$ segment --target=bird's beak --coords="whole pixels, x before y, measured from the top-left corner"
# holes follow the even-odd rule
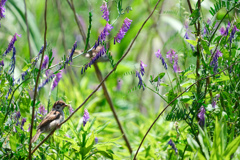
[[[69,108],[71,106],[66,104],[64,107],[68,107]]]

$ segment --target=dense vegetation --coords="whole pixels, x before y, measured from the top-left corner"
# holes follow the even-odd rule
[[[240,126],[239,119],[240,85],[239,81],[240,67],[239,45],[240,35],[240,22],[238,18],[240,3],[236,0],[204,0],[192,1],[174,0],[170,2],[165,0],[116,1],[98,1],[92,0],[84,1],[68,0],[64,1],[56,0],[49,1],[11,0],[0,0],[0,119],[0,159],[177,159],[227,159],[240,159]],[[50,132],[41,134],[35,142],[31,143],[31,139],[38,131],[37,127],[54,106],[59,99],[70,105],[64,109],[65,120]]]

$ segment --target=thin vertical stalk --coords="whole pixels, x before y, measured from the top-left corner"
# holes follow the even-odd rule
[[[30,39],[30,35],[28,22],[27,15],[27,11],[26,0],[24,0],[25,14],[25,21],[27,28],[27,36],[29,49],[30,62],[31,60],[33,55],[32,54],[31,46]]]
[[[110,107],[114,117],[117,123],[122,135],[123,135],[123,138],[126,144],[130,154],[132,154],[132,149],[129,141],[124,131],[120,121],[118,117],[115,109],[110,96],[108,92],[107,88],[104,82],[102,84],[103,91],[107,101]],[[72,9],[74,13],[75,20],[78,26],[80,34],[82,35],[83,40],[86,46],[86,36],[83,30],[83,28],[79,20],[78,20],[74,5],[72,0],[71,0],[72,4],[71,2]],[[103,80],[101,71],[96,63],[93,64],[95,71],[95,72],[99,81],[101,82]],[[90,48],[90,46],[88,43],[88,48]]]
[[[33,102],[32,111],[31,127],[30,131],[29,146],[29,158],[28,156],[29,160],[31,160],[32,159],[31,154],[31,149],[32,145],[31,141],[32,137],[33,124],[34,120],[35,106],[36,99],[37,95],[37,88],[40,75],[41,71],[42,63],[44,58],[44,54],[46,49],[46,42],[47,26],[47,0],[45,0],[45,8],[44,15],[45,27],[44,40],[44,44],[41,60],[40,64],[39,69],[36,80],[34,94]]]

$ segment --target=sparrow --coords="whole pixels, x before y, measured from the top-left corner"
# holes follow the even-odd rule
[[[37,129],[37,133],[35,135],[31,140],[31,143],[35,142],[37,140],[41,133],[48,133],[52,131],[54,129],[59,126],[60,123],[64,121],[64,114],[63,110],[66,106],[70,107],[64,101],[60,100],[55,102],[51,111],[43,118],[42,122],[38,125]]]
[[[96,49],[93,47],[90,49],[85,53],[84,52],[83,54],[84,50],[76,50],[74,51],[74,55],[84,54],[83,55],[84,57],[88,59],[90,59],[96,55],[100,50],[102,47],[102,45],[99,45]],[[103,55],[102,56],[98,58],[97,62],[105,62],[109,61],[108,56],[105,54]],[[71,52],[70,48],[68,51],[69,52]],[[91,55],[90,53],[91,51]]]

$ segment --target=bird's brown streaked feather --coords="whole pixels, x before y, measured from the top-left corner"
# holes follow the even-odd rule
[[[38,126],[37,129],[37,130],[42,128],[43,127],[47,125],[52,121],[59,118],[61,114],[59,111],[53,110],[55,111],[50,111],[47,115]]]

